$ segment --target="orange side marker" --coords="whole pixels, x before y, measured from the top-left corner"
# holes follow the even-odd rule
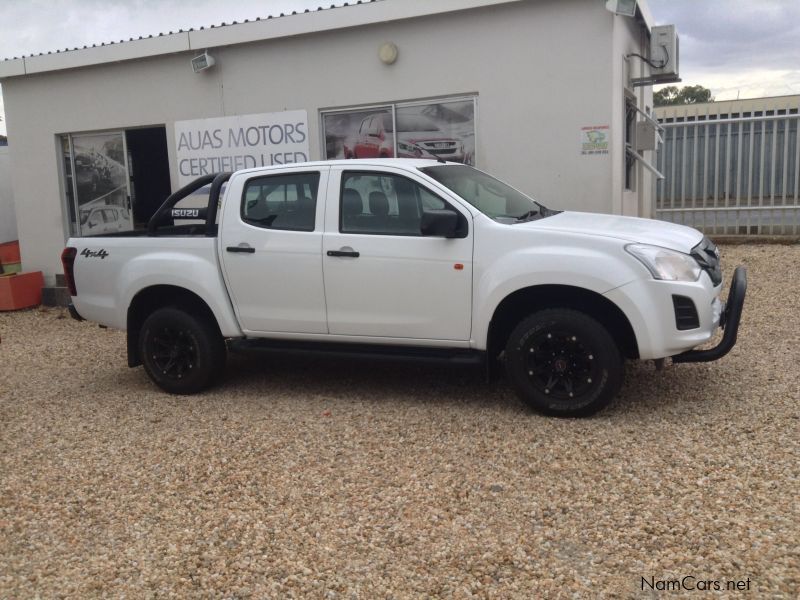
[[[454,265],[454,269],[457,270],[462,270],[464,269],[464,265],[461,263],[455,263]]]

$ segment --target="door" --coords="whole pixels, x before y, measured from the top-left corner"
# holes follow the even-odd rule
[[[129,170],[127,160],[126,142],[124,132],[106,132],[68,136],[71,147],[71,170],[74,189],[75,211],[78,216],[78,235],[88,236],[119,231],[128,231],[133,229],[133,221],[130,208]],[[114,206],[117,210],[117,217],[112,224],[108,224],[108,214],[95,215],[95,211]],[[89,226],[90,220],[93,226]]]
[[[469,341],[471,328],[472,268],[473,235],[469,213],[450,204],[426,187],[424,183],[397,170],[364,168],[357,170],[335,169],[331,171],[323,246],[324,274],[330,334],[428,340]],[[423,209],[455,209],[463,220],[465,238],[424,237],[419,233]]]
[[[223,218],[220,228],[220,250],[225,278],[241,326],[246,332],[327,333],[321,254],[324,198],[328,174],[328,169],[293,169],[273,174],[237,178],[229,184],[232,188],[226,193]]]

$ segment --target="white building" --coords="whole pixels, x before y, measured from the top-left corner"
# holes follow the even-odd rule
[[[227,170],[256,164],[349,155],[437,155],[476,164],[552,207],[652,217],[654,181],[646,167],[625,150],[637,122],[651,112],[652,87],[633,80],[651,74],[644,60],[634,55],[649,56],[652,20],[644,0],[640,0],[633,17],[613,13],[600,0],[372,0],[339,7],[0,61],[0,77],[5,101],[23,268],[44,271],[49,283],[61,268],[58,256],[71,233],[89,234],[143,224],[167,195],[204,170]],[[194,67],[191,60],[208,52]]]

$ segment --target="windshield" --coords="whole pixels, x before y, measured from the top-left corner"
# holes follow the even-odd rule
[[[550,216],[559,212],[548,209],[510,186],[474,168],[464,165],[443,165],[420,168],[422,172],[431,177],[461,197],[490,218],[506,223],[521,222]]]

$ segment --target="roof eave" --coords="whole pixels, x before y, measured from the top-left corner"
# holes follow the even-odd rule
[[[165,34],[123,41],[0,61],[0,79],[67,69],[72,69],[189,51],[241,44],[418,17],[522,1],[518,0],[439,0],[435,3],[425,0],[388,1],[384,0],[366,0],[358,3],[346,3],[342,6],[233,24]]]

